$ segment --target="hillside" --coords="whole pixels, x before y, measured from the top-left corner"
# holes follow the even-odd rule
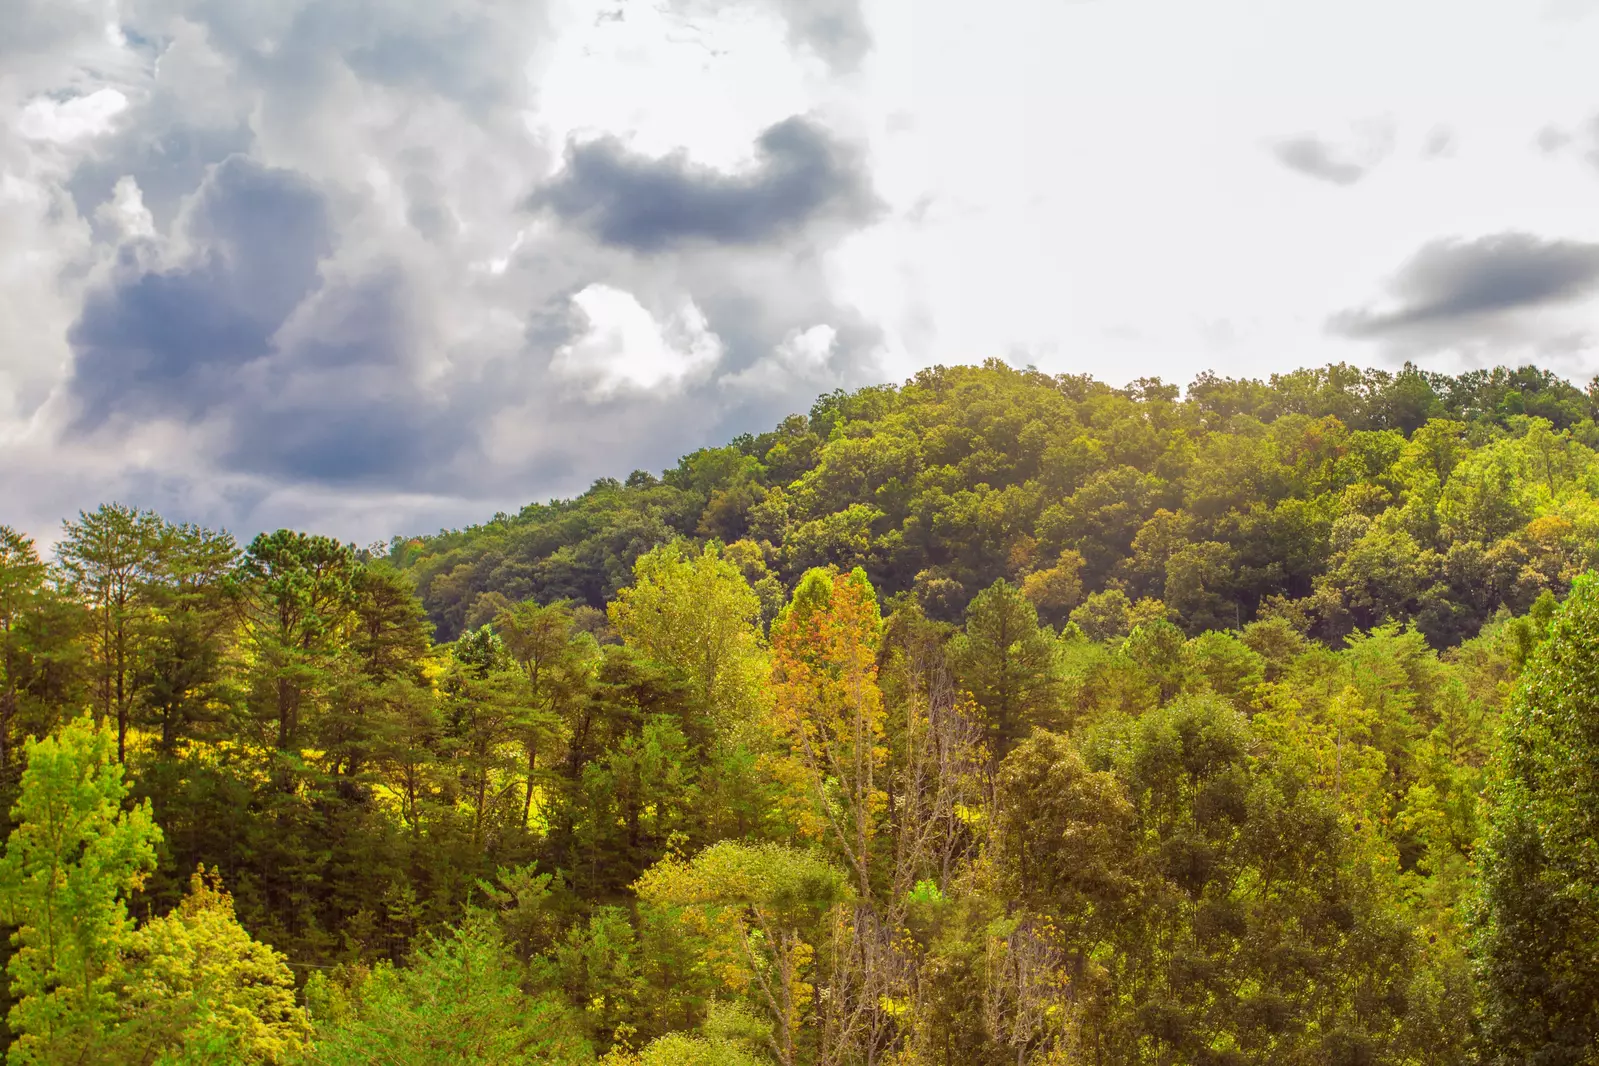
[[[773,431],[471,529],[395,543],[388,558],[302,530],[235,538],[114,502],[66,522],[53,558],[0,524],[0,890],[8,1062],[454,1066],[1585,1066],[1599,1043],[1599,879],[1592,848],[1599,817],[1599,530],[1596,398],[1534,368],[1443,377],[1324,368],[1253,383],[1202,378],[1186,391],[1146,381],[1126,390],[990,365],[928,371],[904,386],[830,395]]]
[[[658,477],[639,470],[622,482],[602,480],[577,499],[538,504],[469,529],[394,543],[394,559],[414,572],[427,611],[445,638],[490,619],[507,601],[564,599],[599,608],[629,581],[636,556],[676,537],[725,542],[772,611],[808,567],[862,567],[890,602],[909,595],[933,618],[955,621],[975,594],[1001,577],[1021,584],[1046,618],[1060,624],[1073,613],[1099,636],[1125,630],[1126,607],[1171,615],[1189,634],[1278,614],[1326,641],[1388,620],[1414,623],[1438,647],[1473,635],[1501,606],[1519,612],[1596,561],[1599,385],[1584,392],[1536,367],[1438,375],[1407,368],[1396,374],[1337,366],[1273,375],[1268,382],[1201,376],[1183,392],[1151,379],[1117,390],[1084,376],[1049,376],[991,361],[983,366],[927,369],[903,385],[834,393],[768,432],[693,453]]]

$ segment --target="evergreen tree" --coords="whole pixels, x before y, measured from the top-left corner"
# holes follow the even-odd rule
[[[320,975],[313,977],[307,991],[317,1036],[310,1061],[318,1066],[362,1066],[375,1062],[407,1066],[431,1066],[443,1063],[474,1066],[572,1066],[594,1060],[570,1011],[549,995],[527,995],[522,986],[524,974],[507,949],[493,919],[480,912],[468,916],[459,929],[424,946],[404,969],[384,963],[346,983]]]
[[[140,623],[146,619],[149,605],[146,591],[160,534],[160,520],[153,514],[114,503],[103,505],[93,513],[80,513],[78,522],[67,522],[57,553],[71,589],[90,607],[95,617],[94,659],[96,664],[97,705],[101,715],[116,722],[117,760],[125,761],[130,715],[136,699],[135,679],[141,667]]]

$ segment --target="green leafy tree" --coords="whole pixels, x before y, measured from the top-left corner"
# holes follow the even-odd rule
[[[760,687],[767,665],[758,629],[762,603],[737,564],[709,545],[697,554],[675,544],[641,555],[635,565],[635,585],[619,591],[609,610],[611,621],[626,642],[661,662],[676,664],[688,677],[703,705],[729,723],[754,712],[760,705]]]
[[[12,927],[17,948],[7,967],[15,1000],[8,1019],[16,1039],[7,1056],[14,1063],[68,1063],[106,1060],[120,1029],[118,998],[124,971],[122,953],[134,931],[126,903],[155,865],[155,848],[161,837],[147,803],[123,810],[128,790],[116,753],[116,729],[97,727],[87,716],[70,721],[57,736],[29,742],[20,793],[12,813],[16,823],[0,860],[0,913]]]
[[[760,1052],[770,1035],[770,1027],[736,1002],[711,1001],[701,1034],[671,1033],[658,1038],[645,1047],[639,1059],[639,1066],[763,1066],[770,1061]]]
[[[9,792],[20,770],[20,737],[27,729],[46,734],[62,709],[72,706],[82,655],[77,639],[83,622],[77,609],[50,586],[48,567],[40,558],[31,539],[6,526],[0,526],[0,782]]]
[[[232,700],[223,666],[234,622],[232,588],[228,580],[238,560],[238,548],[231,535],[194,526],[158,523],[145,591],[152,609],[146,627],[148,652],[138,677],[144,709],[143,723],[156,726],[160,751],[168,757],[197,726],[213,723]]]
[[[807,1019],[814,1017],[815,999],[813,968],[824,931],[823,916],[851,896],[844,873],[819,856],[775,845],[755,846],[728,841],[707,848],[688,861],[668,857],[646,873],[637,886],[639,897],[648,904],[676,909],[685,934],[704,944],[705,961],[716,968],[729,992],[748,994],[753,1004],[766,1015],[772,1026],[765,1045],[782,1066],[799,1063]]]
[[[1002,758],[1035,725],[1051,725],[1057,716],[1060,687],[1057,672],[1055,641],[1039,627],[1036,609],[1016,587],[1001,579],[975,597],[967,611],[965,630],[950,642],[949,657],[959,685],[971,693],[983,711],[988,727],[988,744],[996,758]]]
[[[525,759],[525,783],[522,824],[525,829],[531,814],[538,781],[540,753],[552,764],[556,761],[554,750],[563,739],[564,722],[570,715],[572,702],[584,696],[598,650],[591,641],[574,641],[572,614],[565,604],[542,605],[529,601],[500,612],[495,624],[508,658],[520,667],[526,679],[525,697],[515,728]]]
[[[295,1062],[306,1049],[310,1028],[304,1010],[295,1001],[294,977],[283,956],[253,939],[237,922],[231,896],[223,890],[218,874],[199,871],[192,876],[187,896],[171,913],[146,923],[127,939],[124,962],[127,973],[121,995],[123,1022],[118,1048],[118,1061],[130,1064],[277,1064]]]
[[[1599,961],[1593,949],[1599,942],[1599,862],[1593,850],[1599,835],[1599,580],[1590,574],[1579,579],[1518,686],[1504,722],[1503,744],[1495,760],[1489,793],[1487,838],[1480,854],[1481,897],[1475,923],[1476,950],[1484,995],[1484,1038],[1494,1063],[1590,1063],[1599,1044]]]

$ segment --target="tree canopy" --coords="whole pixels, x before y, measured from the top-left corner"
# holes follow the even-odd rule
[[[474,528],[362,550],[323,534],[278,529],[247,541],[118,503],[67,520],[52,555],[0,525],[0,881],[7,1061],[22,1063],[702,1066],[1315,1066],[1593,1063],[1599,1037],[1599,463],[1595,397],[1532,367],[1449,376],[1330,367],[1248,382],[1203,375],[1184,392],[1150,379],[1123,388],[995,364],[927,370],[902,386],[833,393],[772,430]]]

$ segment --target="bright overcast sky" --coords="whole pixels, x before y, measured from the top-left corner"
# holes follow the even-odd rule
[[[287,523],[363,540],[463,523],[640,467],[659,469],[690,448],[765,428],[831,388],[902,379],[921,366],[999,358],[1121,383],[1150,374],[1183,384],[1203,369],[1254,376],[1333,361],[1452,370],[1530,360],[1585,382],[1599,367],[1590,324],[1599,292],[1599,3],[1574,0],[1265,2],[1167,0],[612,0],[19,0],[0,34],[0,519],[48,540],[62,517],[112,498],[247,534]]]

